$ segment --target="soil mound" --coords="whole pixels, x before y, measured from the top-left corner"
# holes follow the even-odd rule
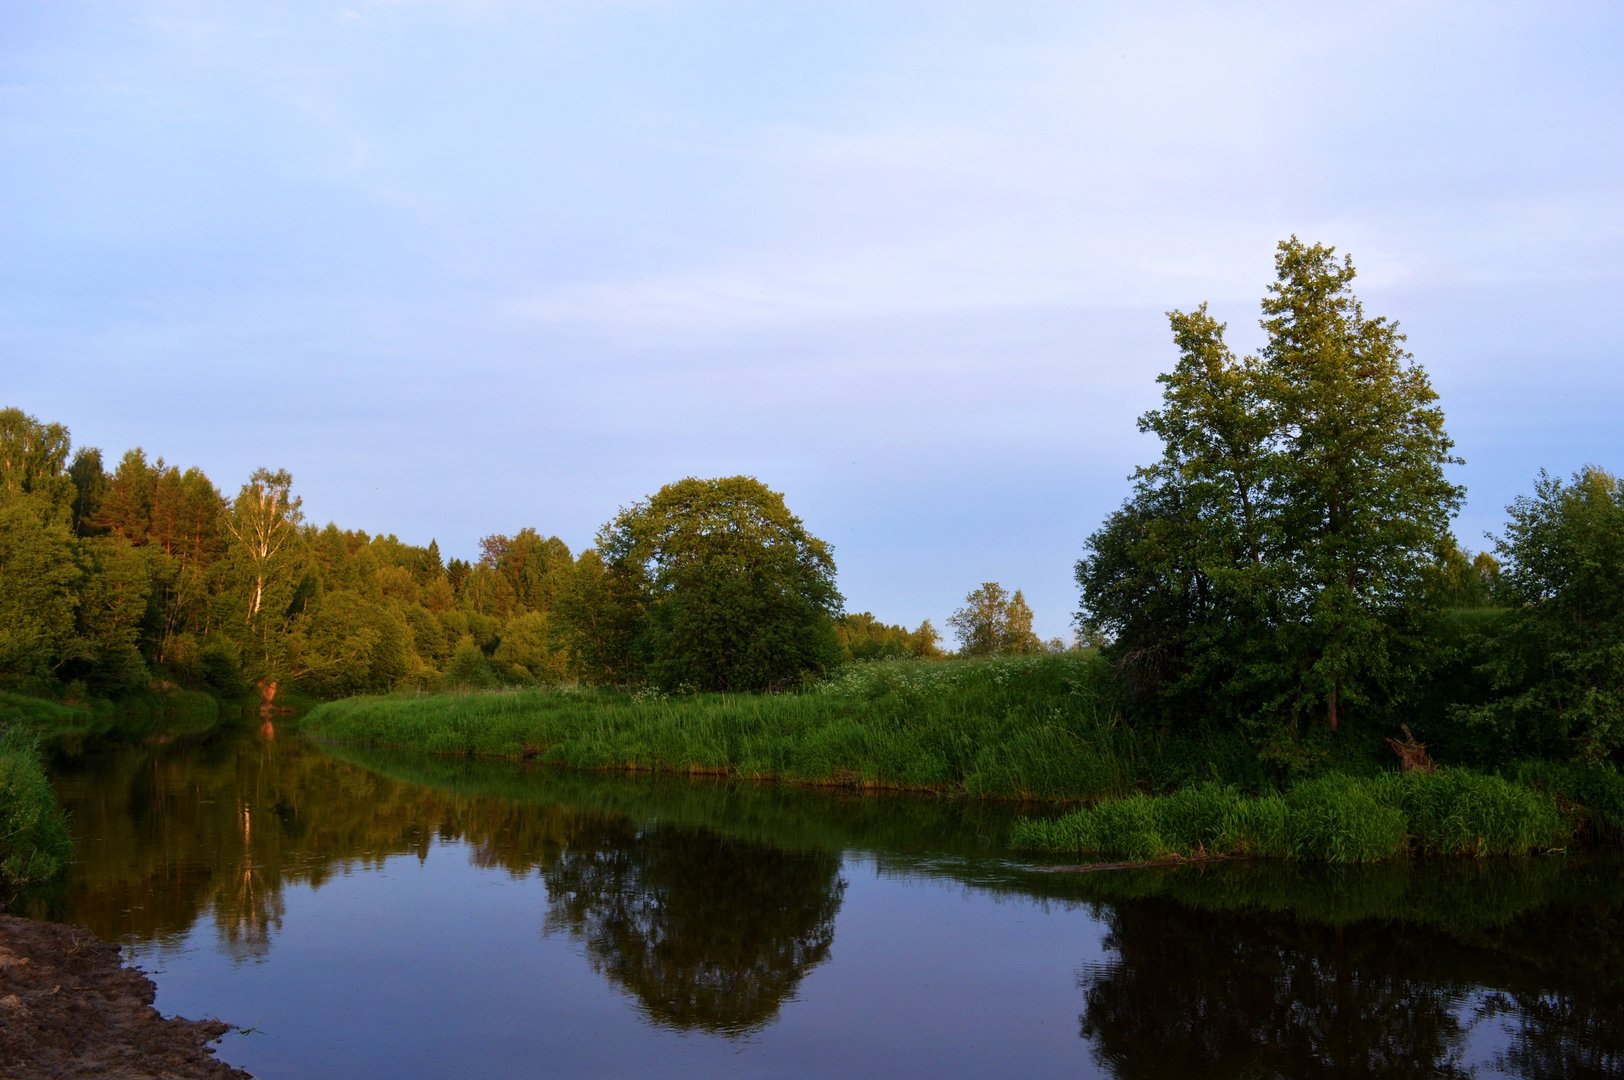
[[[209,1044],[233,1028],[220,1020],[163,1019],[152,1006],[156,988],[144,974],[121,964],[119,947],[102,942],[81,928],[0,916],[0,1080],[38,1080],[80,1077],[122,1080],[217,1078],[251,1079],[250,1075],[216,1059]]]

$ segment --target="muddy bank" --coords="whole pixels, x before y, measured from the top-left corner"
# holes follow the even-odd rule
[[[13,1080],[77,1077],[93,1077],[120,1080],[219,1078],[251,1079],[249,1074],[218,1061],[209,1045],[233,1028],[218,1020],[163,1019],[152,1006],[156,988],[141,972],[121,966],[118,947],[101,942],[84,929],[0,915],[0,1079]]]

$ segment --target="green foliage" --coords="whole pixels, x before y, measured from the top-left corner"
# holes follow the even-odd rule
[[[1407,851],[1404,815],[1398,809],[1379,803],[1369,786],[1342,774],[1331,774],[1298,783],[1286,796],[1288,842],[1293,857],[1336,863],[1364,863],[1395,857]]]
[[[60,424],[45,424],[13,407],[0,409],[0,502],[12,502],[28,498],[43,508],[42,517],[67,525],[71,523],[71,509],[75,494],[74,482],[67,472],[70,441],[68,429]]]
[[[1563,804],[1575,807],[1581,828],[1589,828],[1602,840],[1614,842],[1624,838],[1624,777],[1612,765],[1586,762],[1560,763],[1545,761],[1525,761],[1512,768],[1509,773],[1517,782],[1549,794]]]
[[[1278,796],[1248,797],[1232,787],[1209,783],[1187,786],[1162,797],[1136,793],[1125,798],[1109,800],[1055,819],[1023,819],[1012,829],[1011,842],[1015,847],[1079,856],[1106,855],[1140,860],[1216,856],[1285,856],[1289,851],[1285,802]]]
[[[24,732],[44,736],[85,731],[93,725],[94,716],[90,708],[83,704],[69,704],[43,699],[29,695],[0,691],[0,736],[9,729],[15,734]]]
[[[355,698],[320,706],[303,720],[303,730],[322,739],[463,755],[535,757],[577,767],[720,773],[743,777],[871,788],[907,788],[990,798],[1079,798],[1121,793],[1131,787],[1138,754],[1135,736],[1117,723],[1113,706],[1099,686],[1101,668],[1093,656],[1064,655],[982,661],[899,661],[847,665],[834,678],[798,692],[766,696],[703,693],[677,696],[566,688],[497,693]]]
[[[67,657],[74,643],[74,614],[81,574],[73,556],[73,538],[64,520],[38,495],[24,494],[0,499],[0,678],[16,685],[37,685],[50,678]]]
[[[145,549],[132,547],[115,537],[93,537],[78,542],[83,575],[78,594],[76,639],[71,663],[64,666],[63,677],[82,676],[90,688],[100,696],[113,696],[145,685],[149,673],[140,649],[143,626],[148,614],[153,579]]]
[[[1402,812],[1412,847],[1427,855],[1520,855],[1564,845],[1568,832],[1552,797],[1498,777],[1450,767],[1433,773],[1390,773],[1376,780],[1374,793],[1377,800]]]
[[[1453,609],[1482,609],[1496,605],[1499,591],[1500,565],[1494,556],[1486,551],[1474,555],[1460,548],[1454,538],[1450,536],[1430,572],[1430,586],[1438,606]]]
[[[625,636],[609,643],[626,647],[626,655],[603,665],[645,677],[657,687],[731,691],[789,687],[838,663],[839,653],[832,622],[841,609],[832,553],[788,511],[781,496],[753,478],[740,476],[711,480],[689,478],[664,487],[650,499],[625,508],[597,537],[607,579],[600,599],[619,608],[608,620]]]
[[[1570,830],[1552,797],[1526,785],[1458,768],[1433,773],[1388,773],[1368,779],[1333,773],[1298,782],[1283,795],[1246,796],[1234,787],[1211,784],[1190,785],[1163,796],[1133,795],[1100,803],[1054,819],[1025,819],[1015,826],[1010,840],[1016,847],[1076,856],[1107,856],[1145,859],[1226,856],[1281,858],[1337,864],[1379,861],[1408,853],[1456,856],[1523,855],[1565,845]],[[1601,805],[1604,789],[1599,783],[1590,792]]]
[[[1146,707],[1171,724],[1202,716],[1252,728],[1262,740],[1318,714],[1333,731],[1352,707],[1376,716],[1412,679],[1419,617],[1435,599],[1428,589],[1431,553],[1441,549],[1462,491],[1444,480],[1443,467],[1455,461],[1427,376],[1404,350],[1395,323],[1366,316],[1350,287],[1354,268],[1330,249],[1292,239],[1277,249],[1277,277],[1262,305],[1267,344],[1257,357],[1234,358],[1206,307],[1169,316],[1181,358],[1163,382],[1163,407],[1145,414],[1139,426],[1164,442],[1161,460],[1136,472],[1134,495],[1090,538],[1078,568],[1084,631],[1109,636],[1108,651]]]
[[[965,605],[951,615],[948,621],[960,643],[960,654],[966,656],[989,656],[1034,654],[1044,651],[1045,646],[1032,630],[1033,614],[1019,589],[1012,596],[997,582],[986,582],[966,596]]]
[[[486,689],[494,687],[497,683],[496,676],[487,657],[470,635],[463,635],[457,642],[445,673],[445,682],[451,686],[466,689]]]
[[[1496,548],[1502,558],[1499,591],[1514,608],[1495,654],[1487,665],[1499,697],[1470,711],[1469,718],[1502,741],[1531,753],[1574,757],[1594,762],[1624,759],[1624,481],[1598,468],[1587,466],[1566,483],[1541,472],[1532,497],[1522,496],[1508,508],[1511,520]]]
[[[910,631],[905,626],[884,624],[869,612],[843,614],[836,620],[835,631],[844,660],[868,661],[913,658],[938,658],[943,654],[938,644],[939,635],[928,619],[923,621],[917,629]]]
[[[63,816],[58,808],[31,737],[19,731],[0,729],[0,883],[9,889],[53,877],[65,867],[72,843]]]

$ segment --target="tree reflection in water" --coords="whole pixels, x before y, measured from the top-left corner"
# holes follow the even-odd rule
[[[254,845],[255,805],[244,799],[237,807],[242,842],[224,877],[217,876],[209,899],[217,932],[224,951],[237,960],[262,959],[268,954],[273,933],[280,931],[286,908],[279,882],[267,883],[262,868],[256,863]]]
[[[1162,899],[1107,909],[1107,947],[1116,950],[1120,960],[1082,973],[1086,1010],[1081,1019],[1081,1035],[1094,1043],[1096,1060],[1118,1077],[1190,1075],[1448,1077],[1472,1075],[1462,1064],[1465,1027],[1454,1011],[1474,988],[1452,978],[1421,977],[1410,967],[1414,953],[1398,948],[1391,936],[1279,919],[1190,911]]]
[[[528,879],[540,871],[548,890],[546,931],[576,936],[596,971],[636,997],[653,1022],[683,1030],[748,1033],[769,1024],[809,970],[827,958],[844,892],[841,851],[873,852],[878,867],[897,866],[1020,898],[1092,904],[1106,924],[1117,962],[1084,972],[1082,1030],[1098,1060],[1118,1075],[1464,1075],[1465,1061],[1523,1076],[1624,1076],[1624,863],[1567,859],[1394,864],[1332,874],[1291,865],[1228,863],[1197,874],[1026,874],[996,856],[1003,825],[945,804],[827,798],[772,789],[654,783],[410,759],[412,771],[391,775],[342,761],[299,741],[250,731],[56,758],[56,783],[78,841],[69,876],[23,898],[13,912],[75,922],[121,944],[184,948],[190,927],[207,912],[229,957],[264,958],[280,932],[286,887],[311,887],[405,853],[423,861],[437,838],[464,845],[474,864]]]
[[[1568,996],[1548,994],[1492,994],[1485,1006],[1485,1015],[1505,1018],[1506,1029],[1514,1036],[1510,1047],[1496,1055],[1494,1065],[1508,1075],[1550,1078],[1624,1077],[1624,1002],[1617,1000],[1581,1003]]]
[[[673,1027],[736,1035],[760,1029],[770,1023],[806,973],[828,956],[845,884],[839,876],[840,856],[826,852],[788,851],[719,836],[707,830],[656,824],[642,828],[622,820],[600,822],[576,835],[559,860],[543,872],[550,902],[544,928],[550,933],[566,931],[582,940],[593,968],[635,994],[651,1020]]]
[[[1619,904],[1543,905],[1476,924],[1464,908],[1453,933],[1392,917],[1325,923],[1290,912],[1206,908],[1158,896],[1097,904],[1113,961],[1087,967],[1078,976],[1085,1004],[1079,1027],[1097,1062],[1117,1077],[1188,1076],[1309,1076],[1466,1077],[1487,1069],[1514,1076],[1584,1077],[1624,1076],[1624,1001],[1616,963]]]

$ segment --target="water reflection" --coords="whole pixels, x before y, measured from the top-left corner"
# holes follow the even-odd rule
[[[1500,863],[1442,867],[1396,866],[1369,873],[1238,867],[1209,875],[1151,875],[1113,879],[1103,890],[1141,892],[1136,901],[1099,904],[1110,961],[1084,967],[1078,982],[1085,998],[1079,1033],[1091,1044],[1096,1062],[1117,1077],[1177,1075],[1465,1077],[1488,1069],[1515,1076],[1618,1076],[1624,1063],[1624,983],[1616,963],[1624,917],[1619,894],[1588,889],[1616,876],[1616,867],[1560,870],[1557,864]],[[1314,904],[1302,901],[1290,917],[1268,912],[1317,883],[1321,907],[1340,914],[1310,919]],[[1350,895],[1371,884],[1394,904],[1381,916]],[[1484,903],[1474,905],[1466,895],[1472,885]],[[1605,953],[1586,955],[1587,945],[1602,945]],[[1454,906],[1440,905],[1438,896],[1455,896]]]
[[[827,957],[843,892],[839,850],[788,850],[699,828],[639,823],[625,815],[552,802],[532,783],[530,800],[465,796],[387,778],[332,758],[296,740],[277,740],[260,728],[252,739],[219,735],[194,746],[129,746],[55,761],[57,787],[69,809],[79,843],[68,881],[24,900],[28,914],[82,922],[105,939],[169,945],[180,941],[203,912],[211,917],[222,952],[242,962],[266,959],[286,915],[282,891],[291,884],[321,885],[330,877],[407,852],[426,859],[432,839],[464,842],[475,865],[523,877],[540,872],[549,892],[543,928],[581,939],[593,969],[634,995],[650,1018],[673,1027],[738,1035],[768,1025],[807,971]]]
[[[25,900],[24,913],[82,923],[106,939],[172,948],[207,914],[222,953],[245,965],[274,958],[290,885],[321,886],[336,875],[365,872],[402,853],[426,861],[437,840],[457,842],[476,866],[545,884],[538,932],[577,941],[592,971],[631,996],[659,1028],[739,1036],[772,1027],[813,969],[829,962],[854,855],[884,878],[945,877],[973,890],[1103,923],[1106,960],[1086,965],[1064,1003],[1079,1019],[1077,1053],[1111,1075],[1471,1075],[1607,1076],[1624,1073],[1624,872],[1619,863],[1549,860],[1464,864],[1401,864],[1343,872],[1239,863],[1206,871],[1077,875],[1031,872],[998,847],[1014,809],[920,800],[849,798],[771,788],[631,780],[386,756],[344,760],[251,722],[242,729],[157,745],[59,753],[52,767],[79,844],[69,879]]]
[[[1080,1033],[1094,1044],[1096,1060],[1118,1077],[1202,1075],[1222,1061],[1233,1075],[1286,1076],[1394,1076],[1463,1077],[1471,1074],[1463,1065],[1467,1026],[1457,1011],[1474,990],[1465,980],[1423,971],[1429,950],[1412,948],[1389,934],[1188,911],[1164,899],[1107,910],[1108,944],[1119,961],[1085,972],[1081,980],[1086,1002]]]
[[[548,932],[566,931],[583,941],[594,969],[635,994],[651,1019],[670,1026],[740,1034],[769,1024],[806,972],[828,956],[845,882],[839,878],[840,858],[828,852],[786,852],[747,841],[730,840],[705,830],[656,824],[642,829],[623,819],[601,822],[579,834],[544,874],[549,895]]]

